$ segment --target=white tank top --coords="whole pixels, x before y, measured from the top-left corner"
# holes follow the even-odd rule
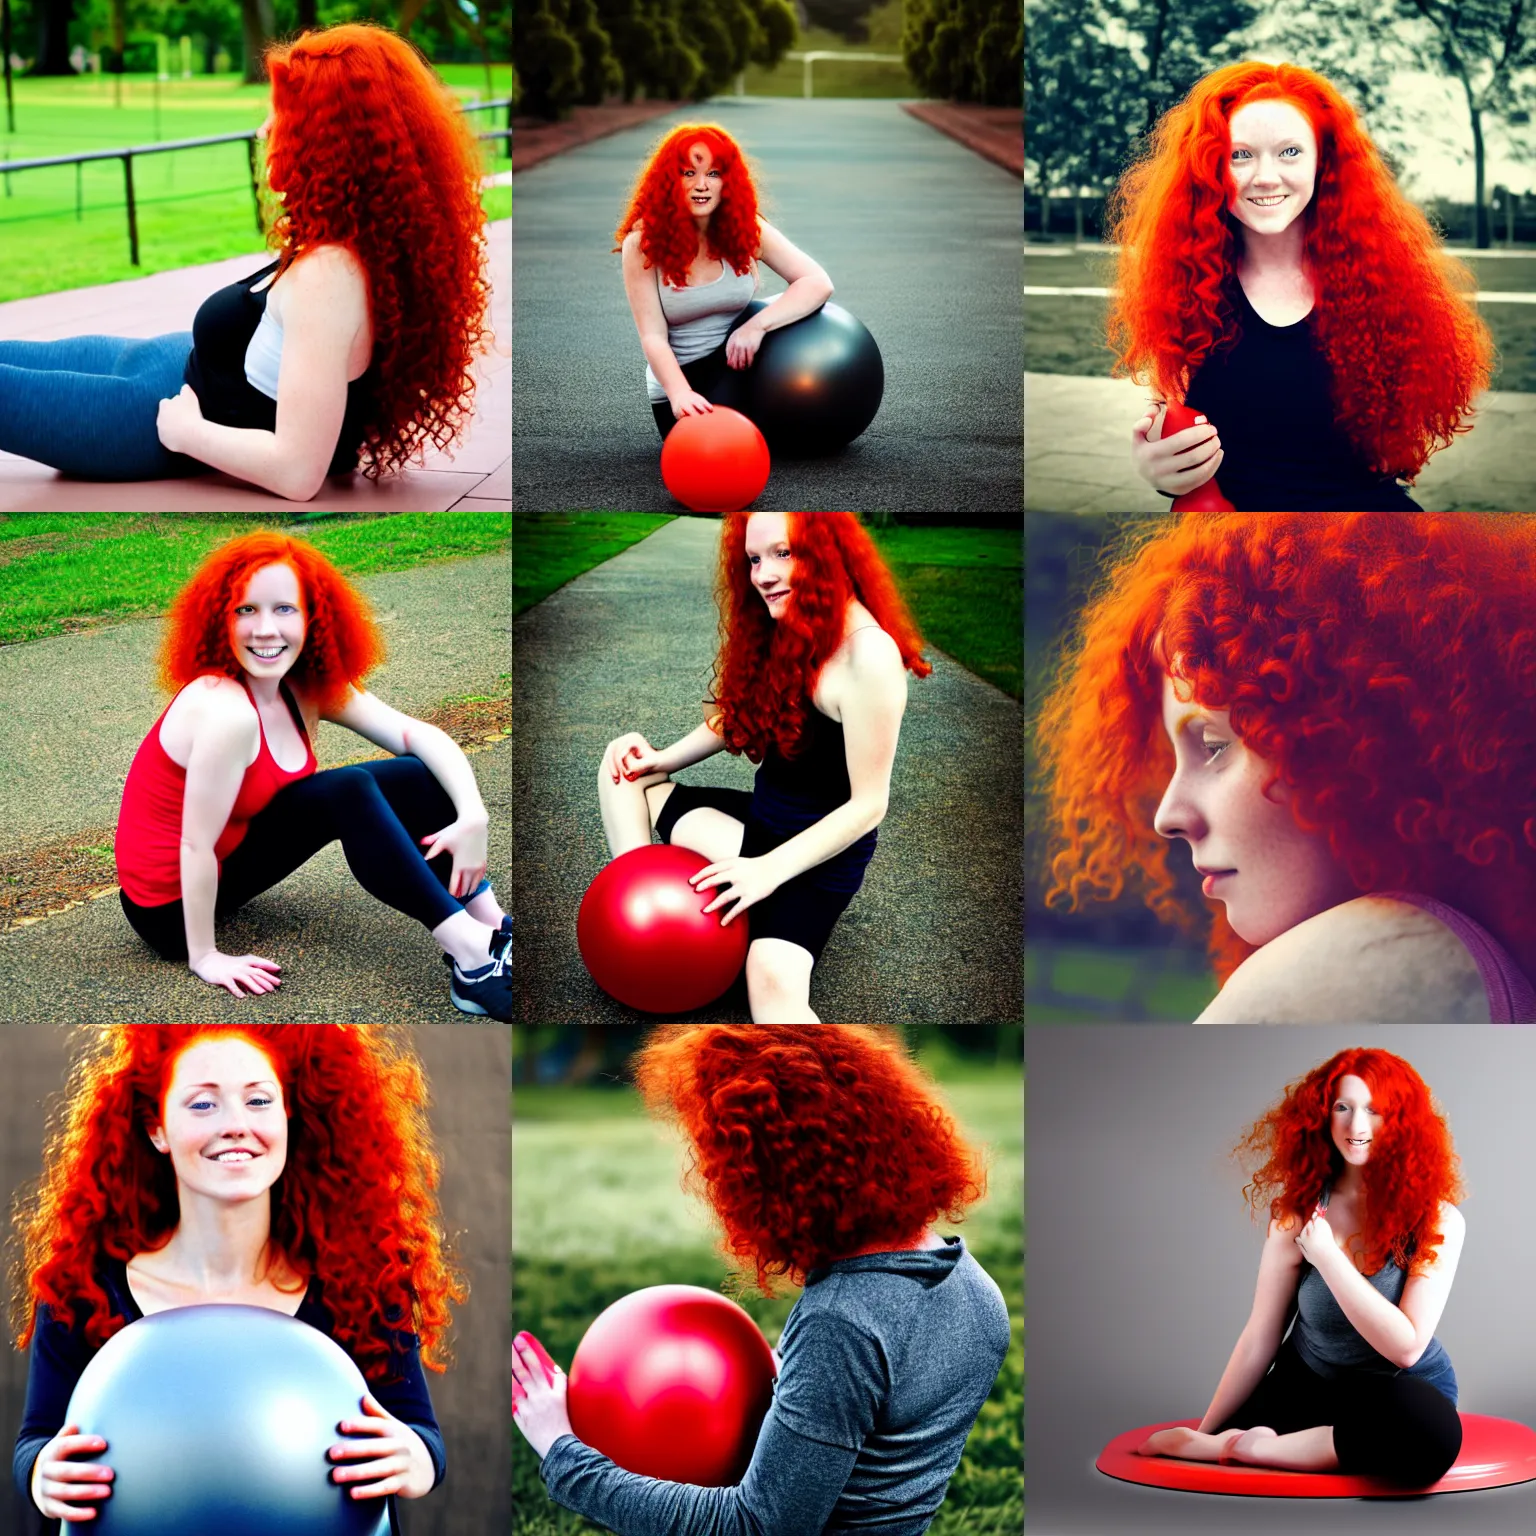
[[[754,297],[758,284],[757,264],[752,262],[747,273],[738,275],[726,261],[722,261],[722,274],[710,283],[677,288],[664,281],[658,268],[655,277],[663,313],[668,323],[668,342],[680,365],[692,362],[714,350],[725,340],[736,317]],[[648,364],[646,371],[647,393],[652,403],[664,402],[668,397]]]

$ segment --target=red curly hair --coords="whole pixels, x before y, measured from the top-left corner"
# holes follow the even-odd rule
[[[1193,930],[1196,918],[1175,893],[1167,841],[1153,830],[1154,812],[1175,767],[1162,724],[1162,678],[1170,670],[1192,685],[1194,702],[1230,711],[1232,729],[1273,770],[1264,790],[1283,782],[1299,827],[1317,830],[1360,892],[1406,890],[1434,896],[1472,916],[1495,936],[1528,975],[1536,975],[1536,625],[1536,514],[1343,513],[1339,514],[1175,513],[1126,530],[1125,546],[1108,558],[1101,587],[1085,608],[1039,716],[1036,734],[1053,853],[1047,902],[1118,898],[1134,871],[1147,905],[1161,918]],[[1253,950],[1227,925],[1224,907],[1212,901],[1211,953],[1222,981]]]
[[[728,749],[759,763],[771,744],[786,756],[794,755],[805,724],[808,698],[823,665],[841,644],[848,601],[859,600],[899,647],[904,665],[917,676],[929,676],[933,667],[922,657],[923,640],[891,573],[856,513],[788,513],[789,542],[795,562],[794,598],[776,621],[752,585],[745,548],[748,511],[725,516],[716,588],[721,614],[721,645],[717,656],[711,701]]]
[[[1448,1124],[1419,1074],[1406,1060],[1379,1048],[1353,1048],[1339,1052],[1286,1089],[1285,1095],[1248,1130],[1234,1152],[1258,1163],[1243,1193],[1256,1214],[1268,1203],[1270,1219],[1306,1224],[1325,1189],[1344,1168],[1330,1133],[1331,1113],[1341,1079],[1352,1074],[1365,1082],[1383,1119],[1364,1169],[1363,1273],[1374,1274],[1389,1259],[1406,1272],[1427,1268],[1445,1234],[1439,1229],[1441,1203],[1457,1203],[1464,1194]]]
[[[427,1368],[444,1371],[450,1301],[463,1302],[468,1289],[445,1252],[436,1197],[440,1171],[427,1120],[428,1087],[420,1064],[395,1027],[379,1025],[78,1026],[79,1047],[62,1107],[52,1122],[44,1153],[45,1171],[34,1193],[19,1201],[14,1222],[24,1251],[13,1277],[12,1322],[19,1349],[27,1348],[41,1305],[65,1321],[81,1311],[87,1341],[98,1348],[126,1323],[114,1315],[98,1274],[103,1258],[127,1260],[168,1243],[179,1222],[177,1182],[168,1158],[154,1150],[148,1132],[162,1121],[164,1098],[178,1056],[201,1036],[237,1035],[266,1054],[280,1079],[289,1120],[287,1163],[271,1193],[271,1244],[291,1268],[322,1286],[324,1304],[335,1320],[336,1337],[370,1380],[386,1379],[392,1367],[381,1320],[416,1333]]]
[[[614,234],[616,251],[636,225],[641,227],[640,247],[646,268],[657,268],[670,286],[685,287],[688,269],[698,253],[698,235],[685,194],[682,173],[693,145],[702,143],[722,174],[720,202],[708,222],[706,237],[709,256],[726,261],[737,274],[745,274],[760,251],[759,202],[750,164],[737,142],[723,128],[713,124],[684,124],[669,131],[657,144],[635,182],[626,211]]]
[[[480,189],[483,156],[458,103],[414,45],[381,25],[349,23],[302,34],[296,41],[271,45],[263,59],[273,87],[273,120],[266,153],[269,185],[283,197],[272,209],[267,244],[280,252],[278,278],[299,258],[322,243],[346,246],[366,269],[373,340],[371,405],[363,439],[361,473],[373,480],[422,460],[427,443],[444,450],[463,435],[473,415],[474,357],[490,345],[488,251]]]
[[[1214,70],[1160,120],[1145,155],[1125,173],[1109,204],[1106,239],[1120,245],[1116,288],[1107,323],[1116,376],[1147,377],[1163,399],[1180,401],[1206,355],[1234,345],[1239,336],[1234,289],[1240,227],[1227,211],[1235,189],[1230,169],[1230,117],[1248,102],[1279,99],[1293,104],[1311,121],[1319,149],[1314,195],[1305,211],[1304,259],[1317,291],[1311,327],[1332,371],[1334,412],[1341,428],[1375,474],[1414,477],[1434,451],[1467,429],[1473,399],[1489,382],[1493,351],[1489,332],[1470,299],[1477,282],[1467,267],[1447,256],[1425,216],[1404,197],[1349,104],[1325,78],[1295,65],[1242,62]]]
[[[384,659],[384,643],[365,599],[319,551],[303,540],[267,530],[240,536],[217,548],[201,565],[171,605],[159,657],[159,683],[173,693],[202,675],[217,674],[239,681],[243,674],[229,639],[234,609],[243,599],[249,579],[259,569],[276,563],[291,567],[298,579],[306,626],[303,648],[287,679],[316,701],[322,715],[342,706],[350,690]]]
[[[780,1276],[801,1285],[811,1269],[877,1244],[910,1245],[941,1215],[955,1222],[986,1193],[986,1173],[980,1156],[967,1145],[932,1082],[908,1056],[894,1031],[876,1026],[698,1025],[661,1027],[654,1031],[633,1062],[636,1086],[651,1112],[682,1130],[690,1144],[684,1186],[707,1199],[724,1228],[723,1250],[764,1295],[773,1295]]]

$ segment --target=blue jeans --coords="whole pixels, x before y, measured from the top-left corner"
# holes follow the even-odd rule
[[[146,339],[130,339],[93,335],[43,342],[0,340],[0,450],[41,462],[77,479],[112,481],[159,479],[205,473],[209,467],[190,457],[168,451],[159,440],[156,424],[160,400],[179,394],[192,344],[190,331]]]

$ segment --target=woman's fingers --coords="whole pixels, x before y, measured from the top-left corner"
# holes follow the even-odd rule
[[[523,1332],[518,1336],[524,1347],[532,1351],[544,1371],[547,1381],[552,1385],[559,1368],[537,1338],[529,1333]]]

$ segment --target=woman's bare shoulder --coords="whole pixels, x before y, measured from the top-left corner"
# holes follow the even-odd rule
[[[1243,961],[1197,1023],[1424,1023],[1488,1022],[1490,1017],[1485,986],[1475,960],[1461,939],[1442,921],[1412,903],[1370,894],[1339,904],[1287,930]]]

